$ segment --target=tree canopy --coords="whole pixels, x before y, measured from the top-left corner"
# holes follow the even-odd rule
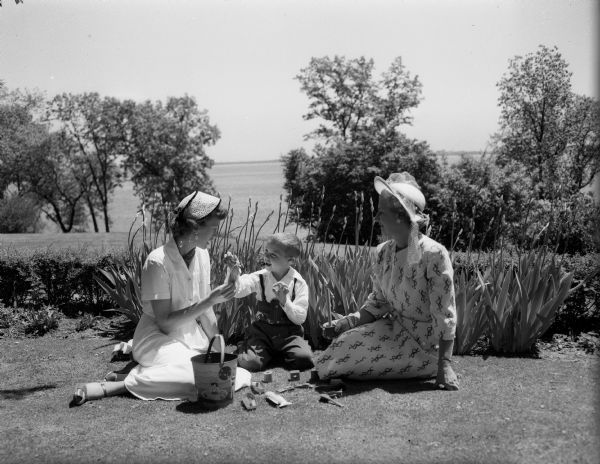
[[[500,131],[493,136],[493,152],[476,158],[465,157],[458,163],[447,165],[431,150],[425,141],[412,140],[400,132],[403,124],[411,124],[410,110],[419,104],[422,84],[404,68],[398,57],[379,78],[375,77],[373,60],[362,58],[329,57],[315,58],[296,76],[309,99],[309,107],[304,119],[319,121],[317,128],[305,137],[316,139],[317,143],[311,153],[303,149],[292,150],[282,157],[287,195],[293,219],[310,230],[317,240],[345,240],[363,243],[371,238],[372,214],[378,205],[372,181],[375,175],[386,177],[394,172],[407,171],[414,175],[427,200],[426,212],[431,218],[431,233],[446,246],[461,249],[471,246],[487,248],[493,246],[499,236],[515,244],[528,247],[544,229],[551,243],[568,252],[582,252],[597,248],[591,237],[597,222],[598,209],[589,195],[581,192],[598,175],[600,159],[598,132],[600,114],[598,100],[572,92],[569,66],[557,50],[542,45],[533,53],[512,58],[507,71],[499,81]],[[375,226],[373,239],[379,232]]]
[[[36,200],[36,207],[65,232],[83,229],[90,217],[95,231],[99,231],[99,215],[101,211],[105,232],[110,230],[109,204],[115,189],[121,185],[126,175],[132,180],[136,194],[147,209],[164,220],[164,213],[192,190],[214,191],[208,172],[213,162],[205,153],[205,146],[215,143],[219,137],[218,128],[210,123],[207,112],[199,109],[195,100],[188,96],[167,98],[166,103],[146,101],[142,103],[101,96],[97,93],[61,94],[47,101],[39,95],[8,91],[0,80],[0,201],[6,193]],[[13,219],[15,211],[12,199],[8,209],[4,208],[11,217],[10,221],[17,227],[25,222]]]
[[[15,0],[15,4],[22,4],[23,2],[23,0]],[[2,0],[0,0],[0,7],[2,7]]]
[[[134,184],[134,190],[143,203],[157,218],[166,219],[165,214],[190,192],[196,190],[213,193],[214,187],[208,173],[214,162],[206,154],[205,147],[216,143],[220,136],[218,128],[211,124],[206,110],[200,110],[194,98],[186,95],[182,97],[172,97],[167,99],[166,104],[148,101],[135,105],[128,121],[129,136],[125,156],[125,166]]]
[[[284,187],[293,211],[293,218],[304,226],[312,226],[317,238],[324,240],[331,239],[369,240],[372,223],[371,207],[374,199],[373,179],[375,175],[385,176],[394,171],[409,170],[419,176],[425,189],[434,182],[439,171],[433,154],[425,143],[407,138],[398,129],[403,125],[412,124],[410,110],[419,104],[421,92],[421,84],[417,76],[412,76],[404,66],[400,57],[395,58],[387,70],[378,78],[373,74],[374,60],[362,57],[350,59],[342,56],[329,57],[311,58],[308,66],[302,69],[296,77],[310,101],[309,110],[303,117],[308,120],[317,119],[320,123],[316,130],[306,136],[317,140],[317,144],[311,156],[303,150],[293,150],[283,157],[285,181]]]
[[[560,194],[561,189],[572,194],[588,184],[600,170],[599,160],[600,156],[598,137],[598,102],[590,98],[575,94],[571,89],[571,73],[566,62],[556,47],[551,48],[541,45],[535,53],[515,57],[510,60],[508,70],[497,84],[500,91],[499,104],[501,110],[500,123],[500,133],[496,136],[498,161],[502,165],[509,161],[515,161],[523,165],[530,174],[532,187],[540,198],[551,198]]]
[[[338,141],[348,144],[363,144],[386,147],[394,145],[398,127],[403,124],[411,124],[412,120],[408,110],[417,106],[420,101],[421,85],[417,76],[412,77],[403,65],[400,57],[395,58],[387,71],[378,80],[373,77],[374,60],[363,57],[350,59],[338,55],[331,57],[312,58],[308,66],[302,69],[296,78],[301,83],[301,89],[310,98],[309,111],[304,116],[305,120],[318,119],[322,121],[316,130],[307,135],[326,143]]]
[[[105,232],[110,232],[110,221],[108,207],[111,195],[122,183],[122,174],[120,164],[120,158],[125,151],[129,105],[111,97],[102,98],[96,93],[71,94],[65,93],[54,97],[48,106],[48,117],[59,126],[65,138],[70,138],[75,148],[73,156],[78,158],[77,163],[82,170],[81,187],[95,231],[98,231],[96,208],[100,209],[103,215]]]

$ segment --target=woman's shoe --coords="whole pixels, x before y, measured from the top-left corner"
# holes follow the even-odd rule
[[[70,407],[77,406],[81,405],[88,401],[102,398],[108,396],[105,386],[103,382],[92,382],[94,383],[81,384],[76,386],[72,399],[70,403]]]

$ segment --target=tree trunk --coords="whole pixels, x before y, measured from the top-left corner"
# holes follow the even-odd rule
[[[86,199],[88,206],[91,218],[92,218],[94,230],[95,233],[98,233],[99,231],[98,223],[95,214],[95,210],[89,196],[86,196]]]
[[[45,198],[49,203],[54,211],[54,215],[48,213],[48,212],[44,211],[46,215],[50,220],[59,225],[60,228],[63,233],[65,233],[69,232],[69,229],[67,229],[62,219],[62,217],[60,213],[60,209],[58,207],[54,202],[50,201],[46,198]]]
[[[538,153],[537,159],[538,169],[538,177],[539,195],[539,199],[543,199],[544,198],[544,194],[543,175],[543,158],[541,154],[542,153]]]
[[[105,232],[110,232],[109,222],[108,209],[107,201],[103,201],[103,209],[105,228]]]

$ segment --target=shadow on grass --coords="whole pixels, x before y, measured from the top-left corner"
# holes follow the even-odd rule
[[[112,316],[106,323],[97,325],[95,329],[100,336],[111,339],[113,341],[126,341],[132,339],[136,327],[136,323],[122,316]]]
[[[14,389],[0,390],[0,398],[5,399],[19,400],[23,399],[27,396],[43,390],[54,389],[58,387],[54,384],[47,384],[34,387],[18,389]]]
[[[346,396],[365,393],[377,389],[383,390],[391,394],[407,394],[426,391],[440,390],[435,384],[434,379],[420,379],[398,380],[373,380],[367,381],[344,379],[346,386],[343,396]]]
[[[120,369],[112,371],[113,373],[118,375],[119,376],[124,376],[128,375],[131,370],[139,364],[133,360],[129,360],[125,366]],[[116,381],[123,380],[119,378],[118,379],[114,379],[111,381]],[[111,362],[116,362],[115,360],[111,360]]]
[[[200,414],[211,413],[215,412],[216,408],[207,408],[200,403],[194,402],[183,402],[178,404],[175,409],[180,412],[187,414]]]

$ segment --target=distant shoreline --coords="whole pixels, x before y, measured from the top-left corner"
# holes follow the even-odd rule
[[[274,160],[269,160],[249,161],[223,161],[219,162],[215,161],[214,165],[221,165],[242,164],[263,164],[276,162],[280,162],[281,161],[276,159]]]
[[[213,165],[220,165],[243,164],[263,164],[277,162],[281,162],[281,159],[272,159],[270,160],[261,160],[239,161],[215,161]],[[450,151],[441,150],[434,153],[441,157],[442,155],[453,156],[458,156],[462,155],[471,156],[480,156],[485,152],[481,151]]]

